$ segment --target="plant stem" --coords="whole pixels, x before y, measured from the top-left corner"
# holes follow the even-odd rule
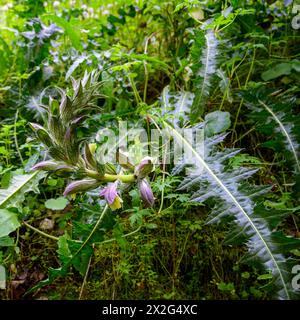
[[[16,129],[18,117],[19,112],[17,109],[14,122],[14,138],[16,149],[21,161],[22,165],[24,165],[24,163],[22,155],[20,151],[17,137],[17,129]]]
[[[59,239],[59,238],[48,234],[34,227],[27,223],[28,222],[23,221],[23,224],[30,229],[40,234],[41,235],[56,241],[60,240]]]
[[[83,281],[80,291],[79,298],[80,301],[82,298],[84,287],[86,283],[88,275],[89,270],[90,268],[92,257],[91,255],[90,257],[87,268]],[[93,247],[94,249],[94,245],[93,243]]]
[[[109,174],[101,175],[96,171],[95,171],[87,169],[85,171],[87,175],[88,176],[92,178],[96,179],[103,182],[114,182],[117,180],[119,180],[124,183],[131,183],[136,181],[136,178],[134,174],[125,175],[121,174],[114,174],[116,175]]]

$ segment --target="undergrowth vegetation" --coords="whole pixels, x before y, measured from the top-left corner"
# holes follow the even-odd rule
[[[300,129],[299,104],[300,40],[298,11],[292,1],[217,0],[123,1],[66,1],[0,0],[0,299],[248,299],[253,300],[296,299],[299,292],[300,225]]]

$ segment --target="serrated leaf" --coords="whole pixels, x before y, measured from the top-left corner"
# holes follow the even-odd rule
[[[16,230],[20,225],[18,218],[16,213],[9,211],[5,209],[0,209],[0,238],[8,235],[12,232]]]
[[[170,86],[166,86],[163,90],[161,98],[162,102],[162,108],[163,114],[170,114],[174,117],[173,126],[179,126],[183,125],[188,121],[188,117],[191,111],[195,95],[193,93],[186,91],[170,92],[169,87]]]
[[[63,234],[65,235],[59,237],[58,243],[58,247],[57,252],[59,256],[59,261],[60,259],[62,266],[67,265],[72,258],[72,254],[69,248],[68,243],[69,237],[67,234]]]
[[[279,97],[273,96],[274,92],[261,87],[256,89],[244,91],[242,94],[248,108],[252,111],[248,116],[255,121],[255,128],[268,137],[268,141],[264,142],[263,145],[271,148],[279,152],[285,151],[284,152],[286,156],[287,164],[292,163],[298,172],[300,172],[299,149],[300,151],[299,140],[300,138],[298,129],[299,125],[299,116],[294,114],[293,109],[295,105],[295,101],[294,97],[288,96]]]
[[[22,203],[25,198],[25,193],[32,191],[39,194],[38,184],[40,179],[45,176],[45,173],[35,172],[32,174],[26,174],[22,175],[18,174],[13,174],[10,183],[9,187],[5,189],[0,189],[0,208],[9,207],[13,207],[20,208]]]
[[[195,42],[193,46],[191,54],[194,65],[193,69],[196,78],[195,85],[196,88],[195,93],[195,98],[193,102],[192,111],[191,115],[193,119],[202,114],[204,109],[204,105],[209,95],[211,83],[211,78],[216,72],[217,62],[218,48],[219,42],[215,36],[214,31],[208,29],[204,35],[202,31],[197,30],[195,37]]]
[[[63,197],[60,197],[56,199],[49,199],[45,202],[45,206],[47,209],[56,210],[64,210],[68,203],[68,201],[67,199]]]
[[[76,270],[83,276],[85,275],[89,262],[90,259],[93,253],[93,249],[92,249],[91,245],[85,245],[83,249],[82,247],[83,246],[79,243],[69,241],[68,243],[71,251],[74,255],[72,259],[72,263]]]
[[[278,297],[282,299],[290,299],[292,292],[288,271],[285,258],[278,248],[277,244],[273,242],[272,233],[268,226],[267,222],[254,211],[255,204],[254,199],[267,190],[265,186],[259,186],[251,185],[251,188],[245,186],[244,181],[258,170],[250,170],[246,168],[239,168],[235,170],[228,170],[225,163],[236,154],[236,150],[232,149],[225,149],[221,152],[216,149],[216,145],[222,141],[226,135],[221,135],[206,139],[205,144],[206,151],[205,156],[197,152],[197,148],[195,148],[176,130],[170,126],[167,122],[163,122],[170,131],[170,135],[180,143],[184,144],[193,154],[194,164],[193,168],[189,168],[187,176],[180,185],[180,190],[189,189],[192,193],[192,200],[198,202],[202,202],[208,199],[213,199],[217,200],[215,206],[211,212],[207,223],[219,222],[224,216],[228,216],[233,217],[240,229],[239,234],[245,235],[247,239],[247,245],[250,256],[261,261],[267,270],[272,270],[272,274],[274,278],[274,283],[278,289]],[[178,166],[183,170],[185,158]]]
[[[300,171],[300,163],[298,158],[297,149],[298,148],[294,139],[293,138],[291,133],[290,132],[290,128],[284,124],[281,120],[279,115],[276,115],[270,107],[266,105],[263,101],[259,100],[259,102],[271,115],[278,124],[280,130],[285,138],[290,149],[294,157],[299,171]]]

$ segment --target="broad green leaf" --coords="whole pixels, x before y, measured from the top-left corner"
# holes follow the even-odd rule
[[[32,191],[39,194],[38,184],[39,180],[46,174],[38,172],[36,172],[32,174],[22,174],[24,175],[14,173],[11,178],[9,187],[5,189],[0,189],[0,208],[15,207],[20,209],[21,205],[25,198],[25,193]]]
[[[214,135],[225,131],[230,127],[231,123],[230,119],[230,115],[228,112],[216,111],[211,113],[210,113],[205,116],[206,125],[205,128],[205,132],[207,136],[212,136]]]
[[[64,210],[68,203],[68,201],[67,199],[63,197],[60,197],[56,199],[50,199],[45,202],[45,206],[47,209],[56,210]]]
[[[288,75],[290,74],[292,69],[292,65],[289,63],[280,63],[268,70],[264,72],[263,72],[261,76],[264,81],[267,81],[278,78],[279,77],[284,75]]]
[[[292,67],[296,72],[300,72],[300,61],[296,60],[292,60]]]
[[[4,173],[1,178],[1,187],[5,189],[6,188],[8,188],[12,174],[11,171],[8,171]]]
[[[4,237],[8,235],[12,232],[16,230],[20,225],[17,215],[14,213],[5,209],[0,209],[0,237]]]
[[[65,234],[59,238],[58,245],[58,249],[57,251],[63,268],[67,266],[73,265],[77,271],[79,271],[81,275],[85,274],[90,258],[93,252],[92,246],[87,245],[83,247],[81,243],[77,243],[72,241],[67,234]]]
[[[63,234],[65,235],[59,237],[58,244],[58,248],[57,252],[59,256],[59,258],[63,266],[67,264],[71,261],[72,257],[72,254],[69,248],[68,243],[69,237],[67,234]]]
[[[83,247],[82,248],[82,244],[70,241],[68,241],[69,247],[73,255],[72,262],[73,265],[78,272],[83,276],[84,276],[88,267],[89,262],[93,252],[92,246],[87,244]]]

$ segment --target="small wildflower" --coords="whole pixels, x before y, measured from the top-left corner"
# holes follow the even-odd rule
[[[122,206],[122,199],[119,197],[117,189],[117,183],[115,182],[113,183],[111,183],[100,192],[100,196],[103,196],[111,209],[114,211],[121,208]]]

